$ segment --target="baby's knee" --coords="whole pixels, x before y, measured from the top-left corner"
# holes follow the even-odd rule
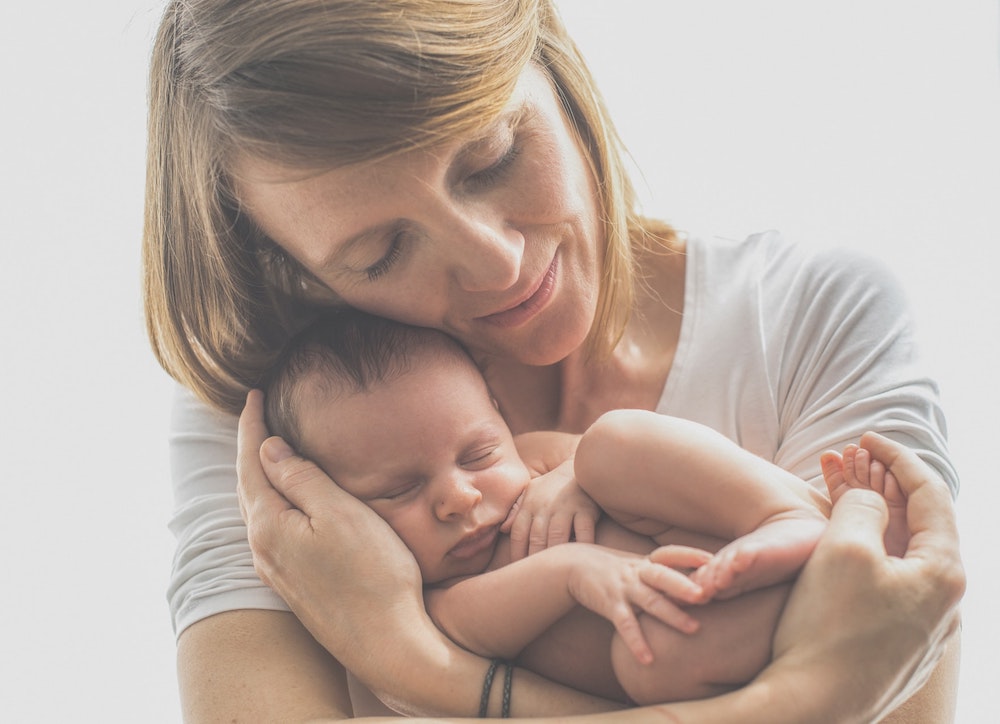
[[[626,446],[632,434],[629,429],[638,423],[637,417],[644,412],[635,410],[613,410],[602,415],[591,425],[580,439],[575,455],[575,474],[578,483],[584,491],[596,499],[600,498],[602,491],[606,485],[617,486],[619,479],[619,457]]]

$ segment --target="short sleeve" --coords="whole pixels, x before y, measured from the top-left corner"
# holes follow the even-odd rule
[[[925,373],[915,339],[908,301],[890,268],[865,254],[841,249],[815,252],[788,241],[776,232],[764,232],[738,242],[694,237],[688,240],[684,318],[678,347],[658,411],[707,424],[748,450],[823,488],[819,460],[825,450],[839,451],[869,431],[879,432],[913,449],[957,494],[958,476],[948,457],[945,420],[936,383]]]
[[[260,580],[254,569],[245,526],[240,512],[236,490],[236,417],[218,412],[199,400],[188,390],[178,386],[173,403],[170,431],[170,456],[175,508],[169,527],[178,541],[167,595],[176,636],[194,622],[224,611],[243,609],[289,610],[284,601]]]
[[[959,479],[947,453],[946,424],[936,383],[924,371],[915,337],[908,301],[894,274],[884,263],[861,253],[838,250],[808,256],[793,274],[782,275],[789,281],[785,289],[773,289],[770,311],[780,332],[771,337],[770,366],[775,372],[779,443],[774,462],[807,478],[819,478],[818,455],[828,448],[839,451],[869,430],[879,432],[911,448],[942,476],[956,495]]]

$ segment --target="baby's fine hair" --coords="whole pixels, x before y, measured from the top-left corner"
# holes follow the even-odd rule
[[[464,357],[470,365],[474,363],[459,343],[440,331],[407,325],[347,308],[329,311],[293,337],[261,382],[265,397],[265,420],[270,433],[281,437],[294,448],[305,454],[298,414],[304,394],[333,398],[339,395],[363,393],[412,370],[416,353],[431,352]]]

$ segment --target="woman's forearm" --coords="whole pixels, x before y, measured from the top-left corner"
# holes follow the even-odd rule
[[[408,716],[475,717],[478,713],[486,673],[489,667],[488,661],[461,648],[441,636],[436,642],[423,640],[416,636],[399,641],[389,656],[381,655],[373,659],[374,671],[370,670],[361,678],[378,697],[393,709]],[[511,716],[546,717],[605,712],[619,709],[621,705],[553,683],[524,669],[518,668],[512,674]],[[491,716],[499,716],[501,708],[503,670],[495,673],[488,710]]]
[[[235,610],[218,614],[194,623],[180,635],[177,651],[177,674],[183,720],[191,724],[226,721],[303,721],[322,718],[337,720],[351,718],[352,710],[343,667],[315,641],[291,613],[280,611],[258,610]]]

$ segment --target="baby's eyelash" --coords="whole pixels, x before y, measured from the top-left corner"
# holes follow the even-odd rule
[[[402,244],[401,235],[397,234],[393,238],[390,246],[385,255],[374,264],[364,269],[369,281],[376,281],[387,272],[398,260],[402,252],[401,248]]]

